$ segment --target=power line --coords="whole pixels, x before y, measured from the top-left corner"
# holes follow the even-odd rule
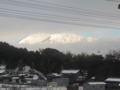
[[[71,19],[71,17],[61,16],[46,14],[37,13],[33,14],[32,13],[34,12],[27,12],[18,10],[14,10],[6,9],[1,8],[1,10],[5,10],[6,11],[1,11],[0,15],[3,16],[16,18],[25,19],[38,21],[42,21],[56,23],[66,24],[75,25],[87,26],[94,27],[109,28],[115,28],[120,29],[120,27],[114,26],[115,25],[120,23],[110,22],[102,21],[92,20],[92,22],[90,21],[88,22],[86,21],[90,19],[81,19],[85,22],[83,23],[79,22],[79,20],[76,20],[81,18],[76,18],[72,17]],[[11,5],[20,6],[27,7],[31,8],[40,9],[39,4],[36,4],[23,2],[18,1],[20,2],[13,0],[9,1],[0,1],[2,3]],[[87,13],[83,13],[82,11],[83,15],[86,15],[91,16],[92,14],[85,12]],[[66,11],[70,9],[63,9],[64,12],[67,13],[69,13]],[[112,18],[116,19],[114,18],[118,19],[120,17],[116,16],[115,18],[115,16]],[[54,8],[50,9],[51,8],[48,9],[48,7],[47,5],[47,8],[48,10],[54,10],[52,9]],[[111,24],[111,26],[107,25],[105,25],[107,23]],[[76,11],[75,10],[76,14],[81,13]],[[44,8],[43,5],[41,8],[45,9]],[[38,18],[39,14],[41,15],[40,18],[39,16]],[[107,17],[110,18],[110,16],[105,17],[107,18]],[[101,24],[105,24],[103,25],[99,25]],[[58,9],[57,7],[56,10]],[[65,20],[60,20],[63,19]],[[60,11],[62,12],[62,10]],[[14,11],[14,15],[13,13]],[[93,13],[92,11],[91,13]],[[102,16],[104,17],[106,16]],[[93,24],[94,22],[94,26]],[[101,22],[103,23],[100,23]]]
[[[110,27],[112,26],[98,25],[93,24],[95,25],[91,24],[82,23],[74,22],[62,21],[58,20],[46,19],[36,17],[32,17],[28,16],[30,17],[26,16],[14,15],[5,13],[1,13],[0,11],[0,16],[9,17],[15,18],[24,19],[30,20],[39,21],[50,22],[54,23],[67,24],[71,25],[84,26],[93,27],[106,28],[116,29],[120,29],[120,27],[114,27],[116,26]]]
[[[79,11],[80,12],[71,9],[59,8],[61,7],[58,8],[47,6],[36,4],[23,2],[19,1],[12,0],[8,1],[7,2],[5,1],[0,1],[1,3],[13,5],[22,6],[31,8],[48,10],[53,11],[66,13],[80,15],[89,16],[98,17],[102,17],[106,18],[111,17],[112,18],[120,16],[118,15],[109,13],[105,13],[99,12],[101,13],[90,12],[92,11],[86,12],[85,10]]]
[[[54,6],[67,8],[74,10],[83,11],[91,12],[96,13],[102,14],[100,13],[105,14],[111,15],[115,15],[117,14],[103,12],[99,11],[90,10],[86,9],[73,7],[67,6],[56,4],[46,2],[35,0],[30,0],[28,1],[35,2],[42,4],[40,3],[45,4]],[[107,0],[110,1],[117,1],[115,0]]]
[[[18,10],[8,9],[0,8],[0,12],[10,13],[14,14],[18,14],[32,16],[37,17],[35,16],[39,17],[50,18],[54,19],[58,19],[62,20],[60,19],[65,20],[76,21],[89,22],[94,23],[107,24],[105,23],[109,24],[113,24],[111,25],[116,24],[120,24],[120,23],[112,22],[108,21],[110,22],[104,21],[94,20],[88,19],[78,18],[72,17],[60,16],[48,14],[39,13],[31,12],[22,11]]]

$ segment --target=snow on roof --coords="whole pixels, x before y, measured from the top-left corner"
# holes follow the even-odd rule
[[[95,77],[91,77],[91,79],[95,79]]]
[[[74,73],[74,74],[80,71],[78,70],[62,70],[61,73],[68,73],[66,74],[70,73]]]
[[[47,78],[40,72],[34,69],[33,70],[44,78],[44,80],[47,80]]]
[[[26,66],[22,69],[25,69],[23,71],[24,73],[29,71],[30,70],[30,66]]]
[[[25,77],[26,80],[36,80],[40,78],[36,75],[30,75],[34,77]]]
[[[4,77],[10,77],[9,74],[4,74],[6,75],[1,75]]]
[[[33,75],[33,79],[35,80],[40,78],[36,75]]]
[[[19,79],[21,77],[12,77],[12,79]]]
[[[25,76],[27,74],[18,74],[18,76]]]
[[[1,73],[5,72],[5,70],[0,70],[0,74]]]
[[[120,78],[108,78],[104,81],[109,82],[120,82]]]
[[[59,76],[61,76],[61,74],[53,73],[52,74],[52,75]]]
[[[88,84],[92,85],[101,84],[107,84],[103,82],[88,82]]]
[[[5,69],[7,67],[3,65],[1,67],[0,65],[0,69]]]

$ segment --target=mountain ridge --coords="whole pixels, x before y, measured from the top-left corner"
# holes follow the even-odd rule
[[[30,44],[45,43],[52,43],[52,44],[56,43],[60,43],[64,44],[69,43],[84,42],[89,42],[87,43],[92,42],[93,42],[97,40],[97,39],[90,37],[84,37],[79,35],[68,33],[53,34],[38,33],[38,34],[29,35],[29,36],[19,41],[18,44]]]

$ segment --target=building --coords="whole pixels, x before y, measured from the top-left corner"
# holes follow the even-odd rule
[[[39,77],[36,75],[30,75],[25,77],[26,84],[32,84],[37,85],[38,80],[39,82]]]
[[[53,82],[57,82],[59,86],[68,86],[69,84],[69,79],[67,78],[55,78],[54,77]]]
[[[47,86],[55,87],[58,87],[59,86],[57,82],[49,82],[48,81]]]
[[[69,78],[69,84],[77,83],[81,82],[81,79],[78,77],[82,76],[83,76],[83,75],[82,71],[78,70],[62,70],[61,73],[62,76],[61,77],[65,78]]]
[[[34,69],[32,69],[28,66],[25,66],[21,68],[23,69],[19,69],[22,67],[18,68],[14,69],[16,70],[6,70],[4,66],[0,66],[0,83],[9,84],[22,84],[37,85],[46,85],[47,79],[42,72],[40,72]]]
[[[37,83],[39,86],[46,86],[47,82],[48,81],[42,80],[38,80]]]
[[[105,82],[107,85],[106,86],[106,90],[120,90],[120,78],[107,78],[105,81]]]
[[[67,90],[79,90],[79,87],[76,85],[69,85],[68,87],[67,85]]]
[[[61,76],[61,74],[55,73],[51,73],[47,74],[47,80],[50,81],[51,81],[55,78],[60,78]]]
[[[105,90],[105,87],[106,83],[102,82],[88,82],[84,84],[83,85],[83,90]]]
[[[120,78],[108,78],[104,81],[108,84],[106,85],[119,85],[120,83]]]
[[[22,82],[22,81],[21,77],[17,76],[13,76],[15,77],[11,77],[11,83],[15,84],[18,83],[16,84],[21,84]]]

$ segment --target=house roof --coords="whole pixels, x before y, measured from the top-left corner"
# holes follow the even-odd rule
[[[40,78],[36,75],[31,75],[34,77],[25,77],[26,80],[36,80]]]
[[[101,84],[107,84],[103,82],[88,82],[88,84],[92,85]]]
[[[0,68],[1,69],[5,69],[7,67],[5,65],[1,65]]]
[[[23,69],[24,74],[25,72],[29,72],[30,68],[31,70],[30,66],[25,66]]]
[[[18,76],[25,76],[27,74],[18,74]]]
[[[35,80],[40,78],[36,75],[33,75],[33,79]]]
[[[47,78],[40,72],[35,69],[33,69],[34,71],[35,72],[39,74],[40,76],[44,78],[44,80],[47,80]]]
[[[61,75],[62,74],[55,73],[51,73],[46,76],[53,76],[60,77]]]
[[[12,79],[19,79],[21,77],[12,77]]]
[[[75,74],[80,71],[78,70],[62,70],[61,73],[67,73],[67,74],[71,73]]]
[[[6,71],[4,70],[0,70],[0,74]]]
[[[107,82],[120,82],[120,78],[108,78],[104,81]]]

